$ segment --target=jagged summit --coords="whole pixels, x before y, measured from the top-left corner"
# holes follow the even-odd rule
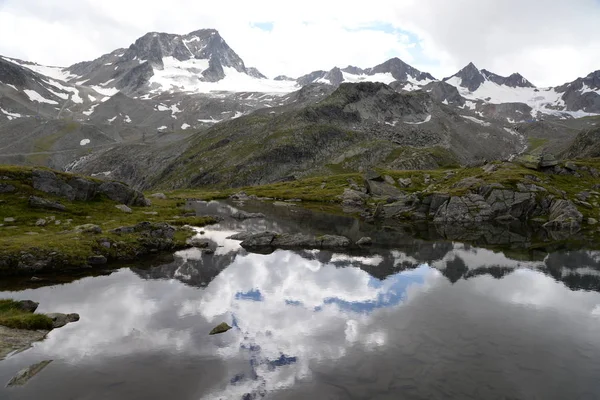
[[[395,57],[388,60],[374,67],[364,69],[350,65],[344,68],[335,67],[328,71],[318,70],[302,76],[296,80],[300,86],[302,86],[313,83],[322,83],[337,86],[344,82],[354,83],[367,81],[374,82],[379,82],[389,84],[396,81],[403,82],[409,86],[409,90],[414,90],[436,79],[428,73],[422,72]]]
[[[221,89],[209,83],[220,83],[228,77],[237,80],[237,87],[244,87],[243,83],[252,85],[253,80],[262,80],[267,78],[255,68],[247,68],[240,56],[232,49],[215,29],[200,29],[184,35],[156,32],[150,32],[140,37],[126,49],[119,49],[92,61],[79,63],[69,67],[68,71],[90,85],[121,90],[129,94],[134,94],[144,91],[164,92],[181,91],[204,92],[212,90],[227,90],[231,87],[236,88],[233,84]]]
[[[485,76],[482,73],[471,61],[469,64],[452,76],[443,80],[455,86],[461,86],[467,89],[471,92],[476,91],[486,80]]]
[[[507,77],[496,74],[485,69],[479,70],[472,61],[469,64],[452,76],[444,79],[448,83],[465,88],[471,92],[474,92],[480,88],[486,81],[490,81],[498,85],[501,85],[513,88],[521,87],[522,88],[536,88],[533,84],[526,79],[519,73],[514,73]]]
[[[515,88],[516,87],[524,87],[533,88],[536,87],[519,73],[513,73],[507,77],[504,77],[483,69],[481,71],[485,78],[499,85],[503,85]]]

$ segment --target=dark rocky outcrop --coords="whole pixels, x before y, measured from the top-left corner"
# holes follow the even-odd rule
[[[122,183],[113,181],[101,182],[80,177],[73,177],[69,178],[62,175],[58,175],[51,171],[39,169],[32,170],[32,180],[33,188],[42,192],[65,198],[71,201],[77,200],[82,201],[89,201],[94,199],[99,194],[104,195],[110,199],[119,203],[131,206],[146,206],[150,203],[141,192],[137,191]]]
[[[536,218],[547,218],[548,222],[543,226],[548,229],[558,229],[579,230],[583,217],[571,200],[557,199],[547,193],[546,189],[533,185],[532,191],[522,191],[506,188],[499,184],[485,184],[471,188],[470,192],[462,195],[451,195],[443,193],[403,195],[394,202],[383,206],[383,217],[388,218],[393,218],[415,220],[432,220],[436,223],[445,224],[468,224],[494,220],[501,221],[510,221],[514,220],[527,221]],[[455,185],[460,187],[464,180]],[[526,185],[521,185],[522,189],[527,189]]]
[[[38,208],[57,211],[66,211],[66,207],[60,203],[42,198],[37,196],[30,196],[28,200],[28,205],[33,208]]]

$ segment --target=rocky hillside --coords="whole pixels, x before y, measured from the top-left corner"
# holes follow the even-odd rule
[[[218,125],[191,139],[187,151],[170,164],[154,181],[154,185],[169,187],[192,187],[206,185],[224,185],[237,186],[261,184],[309,175],[356,170],[374,165],[395,169],[422,169],[473,162],[477,160],[507,158],[523,149],[523,143],[516,133],[484,124],[475,117],[463,117],[444,105],[436,102],[425,92],[398,93],[388,86],[380,83],[362,83],[358,84],[342,84],[333,94],[314,105],[273,115],[253,115]]]
[[[600,127],[596,127],[596,128],[580,132],[572,143],[562,155],[566,158],[595,158],[600,157]]]

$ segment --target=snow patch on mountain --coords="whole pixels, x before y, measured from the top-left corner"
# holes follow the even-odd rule
[[[105,96],[110,97],[114,95],[119,92],[119,90],[115,88],[107,88],[99,86],[95,85],[97,86],[90,86],[90,88],[99,93]]]
[[[76,78],[77,76],[72,74],[62,67],[46,66],[33,63],[29,63],[21,62],[18,60],[5,57],[1,57],[5,60],[37,73],[41,74],[56,80],[65,81]]]
[[[0,107],[0,112],[7,116],[8,119],[10,120],[23,117],[24,116],[18,113],[15,113],[7,111],[1,108]]]
[[[462,115],[462,117],[466,119],[476,123],[483,126],[491,126],[491,123],[475,118],[476,117]]]
[[[37,92],[33,90],[28,89],[24,89],[23,92],[28,96],[31,101],[34,101],[42,103],[53,104],[57,105],[59,103],[53,100],[47,99],[42,96]]]
[[[90,109],[87,110],[82,112],[84,115],[89,116],[94,112],[94,109],[100,104],[93,104]]]
[[[351,83],[368,82],[378,82],[383,83],[388,85],[396,80],[391,73],[379,73],[371,75],[361,74],[362,75],[357,75],[342,71],[342,75],[345,82]],[[329,83],[329,81],[326,82]]]
[[[431,119],[431,115],[428,115],[425,119],[425,120],[418,122],[403,122],[410,125],[418,125],[423,124],[430,121]]]
[[[80,142],[80,146],[84,146],[90,143],[90,139],[82,139]]]
[[[151,92],[171,91],[178,92],[196,92],[200,93],[223,92],[246,92],[281,93],[289,93],[298,89],[296,82],[268,80],[255,78],[229,67],[224,67],[225,78],[216,82],[208,82],[201,80],[202,72],[209,68],[209,61],[196,59],[180,61],[172,57],[164,57],[163,61],[164,69],[154,68],[154,74],[149,81]]]

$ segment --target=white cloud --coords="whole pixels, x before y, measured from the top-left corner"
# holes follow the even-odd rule
[[[600,68],[600,38],[596,35],[599,6],[596,0],[547,1],[541,6],[539,0],[509,0],[501,2],[474,0],[459,0],[450,2],[443,0],[382,0],[368,3],[353,1],[325,1],[308,0],[292,5],[288,2],[268,0],[250,2],[233,0],[209,3],[190,0],[172,0],[168,2],[133,0],[106,0],[101,2],[89,0],[49,0],[42,3],[32,0],[5,0],[0,6],[0,36],[11,39],[0,42],[0,54],[51,64],[64,65],[93,58],[121,47],[127,47],[138,37],[149,31],[185,33],[202,28],[216,28],[235,51],[251,66],[255,66],[268,75],[286,74],[296,76],[315,70],[351,64],[363,67],[373,66],[395,56],[439,78],[450,75],[470,61],[483,68],[502,74],[518,71],[538,85],[561,84]],[[254,24],[273,23],[272,31],[264,31]]]

